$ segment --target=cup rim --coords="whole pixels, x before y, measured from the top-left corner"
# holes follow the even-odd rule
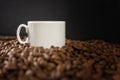
[[[28,23],[65,23],[65,21],[28,21]]]

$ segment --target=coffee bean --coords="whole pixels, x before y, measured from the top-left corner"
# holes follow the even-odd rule
[[[94,60],[89,60],[82,65],[87,68],[91,66],[94,62]]]
[[[49,70],[53,70],[56,66],[54,63],[50,62],[47,64],[47,69]]]
[[[50,58],[49,54],[43,53],[43,57],[47,60],[51,59]]]
[[[25,49],[21,54],[21,56],[27,58],[29,56],[29,52],[27,46]]]
[[[33,47],[28,44],[21,44],[17,41],[16,37],[8,37],[0,36],[0,80],[119,80],[120,78],[120,44],[115,44],[101,40],[90,40],[82,41],[66,39],[66,45],[60,48],[59,47],[51,46],[49,50],[48,48],[44,49],[43,47]],[[27,37],[23,37],[25,41],[25,39]]]
[[[50,73],[52,74],[50,75],[51,79],[59,80],[61,76],[61,73],[57,71],[56,72],[54,71]]]
[[[53,62],[58,65],[63,63],[62,60],[55,59],[57,60],[50,60]]]
[[[55,59],[60,60],[61,58],[59,54],[55,53],[53,53],[53,56],[52,54],[51,59]]]
[[[113,76],[113,80],[120,80],[120,75],[117,74]]]
[[[27,68],[27,67],[24,63],[20,62],[22,63],[17,63],[18,68],[24,70],[28,69]]]
[[[36,75],[39,79],[43,80],[47,78],[47,75],[43,72],[37,72]]]
[[[56,69],[58,72],[63,72],[65,69],[65,65],[63,64],[59,65],[58,65]]]
[[[60,80],[70,80],[68,77],[64,77]]]
[[[5,66],[3,67],[6,69],[13,70],[17,68],[15,63],[14,63],[8,61],[4,61]]]
[[[18,79],[21,80],[27,80],[27,77],[25,77],[25,74],[23,70],[20,70],[18,73]]]
[[[38,57],[42,56],[42,54],[38,52],[33,52],[32,55]]]
[[[35,60],[33,63],[34,66],[38,66],[38,64]]]
[[[70,70],[72,65],[70,63],[66,63],[65,68],[66,66],[66,70]]]
[[[25,75],[30,76],[32,76],[33,75],[32,70],[28,69],[25,73]]]
[[[29,62],[33,62],[33,56],[29,55],[31,56],[28,56],[28,60]]]
[[[0,68],[0,76],[3,77],[3,72]]]
[[[47,66],[47,61],[43,59],[45,58],[40,58],[40,57],[37,59],[38,65],[43,67]]]

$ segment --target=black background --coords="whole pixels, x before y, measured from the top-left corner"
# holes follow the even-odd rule
[[[120,28],[119,30],[120,24],[120,0],[0,0],[0,35],[16,35],[16,30],[18,26],[18,25],[22,23],[27,24],[27,21],[39,20],[43,20],[47,21],[51,20],[52,21],[59,21],[63,20],[66,21],[66,37],[72,39],[78,40],[97,39],[103,39],[109,41],[116,42],[120,42]]]

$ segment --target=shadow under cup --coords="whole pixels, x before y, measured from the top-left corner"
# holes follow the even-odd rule
[[[24,43],[28,43],[32,46],[42,47],[46,48],[50,48],[51,46],[60,47],[64,46],[65,44],[65,21],[28,21],[28,25],[22,24],[18,27],[17,32],[17,38],[19,42],[24,44]],[[20,31],[22,27],[25,27],[26,29],[27,34],[28,32],[28,37],[25,42],[23,42],[20,38],[19,33],[20,35]]]

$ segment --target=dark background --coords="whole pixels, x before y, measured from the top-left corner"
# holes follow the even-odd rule
[[[114,42],[120,42],[120,28],[119,30],[120,24],[120,0],[0,0],[0,35],[16,35],[16,30],[18,26],[18,25],[22,23],[27,24],[27,21],[40,20],[50,21],[49,20],[55,21],[53,20],[58,21],[62,20],[66,21],[66,37],[71,39],[80,40],[97,39],[101,39]]]

